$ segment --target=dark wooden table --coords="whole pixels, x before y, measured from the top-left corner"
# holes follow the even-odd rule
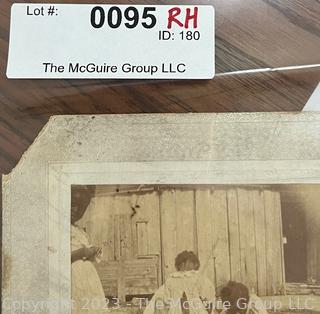
[[[173,112],[226,112],[249,111],[292,111],[301,110],[320,80],[320,68],[273,72],[226,75],[222,73],[252,69],[285,67],[320,63],[320,0],[236,0],[182,1],[191,4],[213,4],[216,9],[216,67],[218,76],[212,80],[192,81],[98,80],[8,80],[5,75],[9,35],[10,7],[13,1],[1,0],[0,7],[0,173],[10,172],[51,115],[72,114]],[[131,1],[127,0],[120,3],[161,4],[171,4],[173,1]],[[87,0],[75,2],[90,3]],[[62,1],[71,3],[76,1]]]

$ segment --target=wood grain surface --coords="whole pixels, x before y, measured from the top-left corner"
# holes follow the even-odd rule
[[[286,111],[301,110],[320,80],[320,68],[275,72],[227,75],[222,73],[252,69],[281,67],[314,64],[320,64],[320,0],[233,0],[187,1],[182,3],[195,4],[213,4],[216,10],[216,68],[219,75],[212,80],[193,81],[97,80],[8,80],[5,75],[8,49],[11,0],[1,0],[0,7],[0,173],[10,172],[51,115],[68,114],[174,112]],[[153,4],[171,4],[173,1],[133,1],[125,0],[120,3]],[[76,3],[99,3],[93,1],[77,0]],[[72,3],[76,1],[64,1],[64,3]],[[108,3],[117,3],[117,1],[108,1]]]

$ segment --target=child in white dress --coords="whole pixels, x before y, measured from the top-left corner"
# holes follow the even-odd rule
[[[171,314],[206,314],[211,313],[215,300],[215,288],[209,279],[201,275],[198,270],[200,266],[200,263],[196,255],[191,251],[184,251],[176,256],[175,264],[177,271],[169,276],[164,285],[157,290],[145,309],[144,314],[166,313]]]
[[[72,286],[72,314],[80,314],[84,313],[89,314],[97,314],[104,313],[106,310],[105,296],[101,282],[93,262],[99,255],[101,253],[101,249],[90,245],[88,236],[85,231],[76,225],[76,223],[83,215],[90,201],[90,189],[82,188],[74,191],[72,195],[71,218],[71,266],[72,272],[71,276]]]

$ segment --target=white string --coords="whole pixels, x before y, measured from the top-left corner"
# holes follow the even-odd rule
[[[230,72],[218,73],[214,76],[216,77],[232,75],[237,75],[254,73],[273,72],[281,71],[285,71],[298,70],[305,69],[316,68],[320,67],[320,64],[311,64],[311,65],[291,66],[284,67],[270,68],[264,68],[247,70],[243,70]]]

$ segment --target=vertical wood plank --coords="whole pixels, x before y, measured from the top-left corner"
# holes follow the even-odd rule
[[[311,224],[310,225],[312,229],[311,231],[311,235],[310,236],[312,240],[307,242],[309,243],[310,242],[312,249],[313,256],[314,270],[312,274],[312,279],[313,277],[316,281],[320,282],[320,255],[319,238],[319,234],[318,227],[320,224],[320,211],[314,209],[310,211],[312,211],[314,216],[314,219],[313,219]],[[320,199],[319,200],[320,195],[318,193],[318,197],[316,201],[317,206],[318,206]],[[316,188],[319,189],[319,187]]]
[[[227,192],[228,215],[229,227],[229,236],[230,258],[231,280],[237,281],[241,281],[241,265],[240,250],[239,227],[238,210],[237,191],[234,189],[228,189]]]
[[[266,231],[265,218],[264,199],[264,195],[262,191],[258,190],[253,190],[253,204],[254,212],[255,230],[256,248],[257,270],[257,292],[259,296],[265,296],[267,293],[267,277],[266,254]]]
[[[163,259],[162,263],[163,275],[164,281],[168,276],[169,274],[175,271],[174,261],[176,256],[177,249],[176,248],[176,242],[177,238],[176,231],[177,230],[176,225],[175,191],[173,189],[169,189],[161,192],[160,197],[160,202],[161,206],[160,210],[161,214],[161,235],[162,253]]]
[[[275,293],[274,279],[273,266],[274,255],[273,248],[273,234],[274,230],[273,221],[273,216],[274,199],[273,201],[274,196],[271,191],[265,190],[264,193],[265,214],[266,222],[266,257],[267,275],[268,273],[266,284],[267,282],[267,295],[271,295]]]
[[[132,240],[132,255],[135,259],[139,255],[138,248],[138,239],[137,222],[145,219],[143,213],[144,215],[144,206],[141,206],[141,208],[136,208],[136,205],[140,206],[141,202],[141,196],[136,196],[138,195],[132,194],[130,198],[130,202],[132,207],[134,207],[136,209],[136,213],[132,212],[131,220]]]
[[[215,284],[216,288],[226,284],[227,281],[231,279],[230,268],[229,240],[228,223],[227,196],[227,192],[226,189],[217,189],[212,192],[211,199],[211,206],[213,210],[213,226],[214,264],[216,277]]]
[[[279,294],[283,293],[284,285],[284,270],[283,247],[283,238],[282,227],[281,222],[282,224],[281,213],[281,204],[280,193],[278,192],[274,192],[274,203],[275,201],[274,210],[275,222],[275,226],[278,230],[279,231],[274,234],[274,244],[275,248],[274,249],[276,253],[277,251],[277,258],[275,261],[275,271],[276,275],[275,279],[276,293]]]
[[[194,226],[194,194],[193,190],[184,190],[176,189],[175,194],[176,192],[176,199],[175,203],[176,213],[176,224],[177,232],[176,239],[177,237],[176,252],[177,254],[185,250],[190,250],[195,251],[194,242],[195,235],[194,234],[195,229]]]
[[[315,185],[309,186],[305,194],[305,198],[309,200],[305,202],[305,213],[307,230],[306,230],[308,242],[307,240],[307,274],[308,280],[315,282],[320,282],[320,252],[319,237],[320,215],[320,211],[318,208],[320,203],[320,199],[319,186]]]
[[[103,254],[102,259],[105,260],[113,260],[114,258],[114,240],[113,229],[114,231],[112,215],[114,203],[114,197],[112,196],[104,196],[103,208],[100,209],[103,213],[103,218],[100,222],[102,230],[101,235],[102,246],[103,250]],[[99,199],[101,198],[103,197],[99,197]]]
[[[307,245],[307,256],[308,278],[315,280],[320,280],[320,276],[316,275],[318,274],[317,269],[318,254],[317,251],[317,243],[313,242],[308,242]]]
[[[121,258],[121,247],[120,228],[120,220],[119,222],[120,215],[116,214],[114,215],[113,215],[114,233],[114,256],[115,260],[119,261]]]
[[[279,199],[276,192],[265,190],[264,193],[265,206],[266,220],[266,239],[267,273],[267,295],[279,294],[281,290],[281,279],[282,275],[281,270],[281,241],[279,221],[279,212],[280,208]]]
[[[132,259],[133,257],[133,232],[131,222],[131,215],[126,215],[126,222],[125,222],[127,229],[126,227],[127,245],[127,250],[129,259]]]
[[[130,259],[132,256],[131,252],[132,250],[131,236],[132,232],[131,227],[130,215],[126,214],[121,214],[120,216],[119,214],[120,224],[120,239],[121,257],[124,259]]]
[[[105,219],[104,214],[105,214],[104,210],[106,199],[104,198],[99,197],[95,197],[91,200],[90,204],[91,208],[91,218],[93,222],[94,228],[93,227],[92,237],[90,240],[92,245],[94,245],[103,248],[103,239],[102,241],[103,235],[103,222]]]
[[[318,195],[316,202],[317,205],[314,205],[313,209],[311,210],[313,218],[308,225],[310,229],[311,230],[307,233],[310,240],[308,242],[311,246],[312,257],[313,271],[311,274],[311,278],[312,278],[317,281],[320,282],[320,256],[319,235],[320,216],[320,212],[319,210],[315,210],[315,208],[318,208],[318,205],[320,201],[320,194],[316,194]],[[316,188],[319,189],[319,187]]]
[[[247,285],[250,291],[255,290],[253,291],[257,292],[257,272],[256,253],[255,228],[254,221],[253,198],[253,193],[251,189],[245,189],[237,188],[238,202],[239,222],[240,240],[241,274],[241,281]]]
[[[161,252],[160,229],[160,223],[159,200],[159,195],[156,191],[154,192],[148,193],[140,195],[137,201],[139,206],[136,210],[136,214],[134,217],[135,221],[147,221],[146,230],[148,238],[147,254],[152,254],[160,256]]]
[[[110,214],[109,213],[107,223],[106,221],[107,232],[106,249],[104,253],[104,259],[108,261],[112,261],[115,260],[115,230],[114,219],[114,215]]]
[[[245,230],[246,226],[248,222],[249,214],[248,209],[249,203],[247,190],[243,189],[237,189],[238,214],[239,218],[239,232],[240,254],[240,274],[241,282],[248,286],[248,282],[247,265],[247,255],[246,257],[247,251],[248,242],[247,231],[249,230]]]
[[[148,253],[148,239],[147,222],[144,222],[140,221],[142,222],[137,222],[136,226],[137,232],[137,243],[138,255],[147,255]]]
[[[119,218],[121,211],[121,199],[120,201],[121,196],[117,195],[114,195],[113,198],[114,202],[113,203],[112,213],[113,217],[113,225],[114,237],[113,235],[114,241],[114,259],[115,261],[119,261],[121,256],[121,252],[120,235],[120,223]]]
[[[319,245],[314,248],[315,252],[315,257],[314,255],[315,261],[314,259],[315,265],[315,273],[314,277],[319,283],[320,279],[320,254]]]
[[[216,282],[214,264],[214,253],[213,251],[214,243],[213,222],[214,224],[213,215],[213,209],[211,199],[211,191],[210,187],[205,189],[197,189],[195,192],[195,205],[197,230],[198,248],[198,254],[200,262],[200,271],[208,278],[214,283]]]
[[[116,213],[115,222],[115,237],[116,257],[120,259],[125,259],[129,255],[128,248],[131,245],[127,241],[127,236],[125,222],[125,215],[131,215],[132,211],[131,206],[131,196],[127,195],[119,194],[115,196],[113,212]]]
[[[121,303],[125,303],[126,289],[125,285],[125,281],[124,260],[122,259],[121,258],[118,264],[118,268],[117,283],[117,288],[118,294],[117,296],[118,298]]]

